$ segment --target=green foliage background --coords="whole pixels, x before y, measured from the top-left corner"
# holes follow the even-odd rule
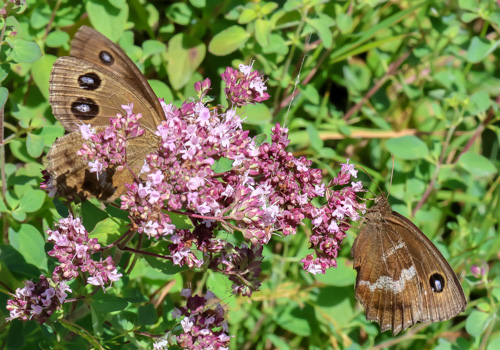
[[[339,1],[297,0],[269,2],[195,0],[176,2],[129,0],[60,0],[47,2],[28,0],[26,6],[6,6],[2,21],[0,61],[0,106],[3,112],[3,145],[0,150],[2,197],[0,207],[2,235],[0,249],[0,349],[82,349],[91,348],[132,349],[153,347],[145,334],[160,334],[174,325],[170,314],[175,304],[182,303],[179,292],[190,283],[195,290],[210,287],[228,308],[232,349],[360,349],[392,347],[402,349],[500,349],[499,307],[500,297],[499,174],[499,168],[500,36],[500,8],[498,2],[485,0],[415,1],[387,1],[373,0]],[[390,199],[393,209],[412,219],[445,255],[461,280],[470,304],[463,314],[447,322],[418,325],[396,337],[367,322],[353,295],[355,277],[349,251],[357,230],[351,230],[339,257],[338,268],[317,276],[305,274],[298,261],[308,253],[307,227],[295,237],[274,237],[264,251],[263,287],[249,299],[230,296],[230,281],[215,273],[173,270],[158,262],[139,259],[131,273],[106,294],[75,291],[88,297],[75,308],[67,307],[64,319],[41,325],[30,322],[5,322],[8,293],[53,268],[54,262],[46,256],[45,232],[64,213],[58,201],[54,202],[38,189],[46,153],[63,129],[53,116],[48,102],[48,82],[52,64],[58,56],[67,55],[73,34],[82,25],[90,25],[118,43],[146,74],[158,96],[178,103],[194,94],[193,83],[205,77],[211,78],[215,95],[220,92],[220,74],[226,67],[256,60],[254,67],[266,74],[271,98],[264,106],[249,106],[242,111],[253,134],[270,134],[270,128],[278,121],[290,127],[291,151],[311,158],[327,177],[334,175],[346,158],[364,166],[375,182],[360,172],[365,184],[376,194],[388,187],[394,154],[394,171]],[[81,210],[86,227],[106,242],[124,225],[120,219],[91,200]],[[470,273],[473,264],[485,270],[481,277]],[[300,83],[294,85],[300,72]]]

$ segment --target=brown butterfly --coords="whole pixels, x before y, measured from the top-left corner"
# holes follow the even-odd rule
[[[61,57],[54,63],[50,80],[50,103],[55,116],[69,133],[57,139],[48,153],[48,165],[47,170],[52,180],[52,185],[57,187],[60,195],[76,195],[82,198],[93,196],[106,201],[112,201],[119,197],[126,189],[124,185],[134,180],[129,170],[117,171],[109,169],[98,177],[89,171],[87,163],[75,153],[82,147],[83,142],[79,130],[81,123],[90,124],[98,132],[109,126],[109,120],[118,114],[127,115],[120,105],[133,103],[133,110],[135,114],[142,113],[140,124],[146,131],[142,136],[131,140],[127,144],[127,161],[134,173],[138,174],[146,156],[157,148],[159,138],[155,134],[156,128],[165,117],[161,104],[144,76],[122,49],[98,32],[88,26],[82,26],[73,39],[69,57]]]
[[[465,310],[467,304],[463,290],[456,275],[444,257],[426,236],[408,219],[392,210],[385,196],[380,196],[375,199],[375,204],[366,214],[358,236],[350,250],[354,260],[354,267],[357,271],[355,295],[365,309],[366,319],[379,323],[382,331],[391,329],[394,335],[418,322],[434,322],[447,320]]]

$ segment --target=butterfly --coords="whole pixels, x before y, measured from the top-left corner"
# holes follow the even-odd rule
[[[127,141],[127,162],[133,173],[138,174],[144,162],[145,157],[157,149],[159,138],[155,133],[158,126],[165,118],[161,104],[144,76],[138,68],[120,47],[95,30],[83,25],[76,33],[71,45],[70,56],[58,58],[54,64],[50,77],[49,100],[54,115],[69,133],[57,139],[49,151],[47,157],[48,163],[47,172],[51,176],[52,186],[58,188],[58,194],[83,198],[93,196],[105,201],[112,202],[126,191],[125,184],[133,182],[133,175],[126,169],[120,171],[110,168],[98,176],[90,171],[86,162],[75,153],[82,148],[83,140],[79,129],[82,124],[90,125],[97,132],[104,130],[109,124],[110,118],[116,117],[117,113],[126,115],[126,111],[120,106],[132,103],[134,114],[143,114],[139,122],[145,133],[141,136]]]
[[[386,198],[382,195],[375,199],[375,205],[366,213],[358,235],[352,247],[351,252],[357,272],[355,295],[364,307],[367,319],[379,323],[382,331],[391,330],[395,335],[418,322],[434,322],[447,320],[465,310],[467,302],[459,280],[447,261],[426,235],[408,219],[392,210]]]

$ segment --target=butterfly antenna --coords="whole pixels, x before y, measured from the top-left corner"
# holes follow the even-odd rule
[[[388,200],[390,193],[392,185],[394,170],[395,159],[393,154],[391,154],[392,158],[392,163],[391,176],[390,181],[389,190],[387,194],[387,198],[386,199]]]
[[[381,189],[370,174],[368,172],[362,165],[355,165],[358,167],[372,180],[372,182],[376,184],[381,194],[382,193],[384,192]],[[376,197],[378,196],[371,191],[372,190],[366,189],[367,191],[371,193]]]

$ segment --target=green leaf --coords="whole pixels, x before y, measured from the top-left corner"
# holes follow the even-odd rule
[[[420,139],[413,135],[409,135],[394,139],[391,139],[386,142],[386,147],[394,156],[399,158],[411,160],[416,159],[420,159],[426,157],[429,153],[427,145]]]
[[[255,24],[255,31],[256,39],[260,46],[263,47],[268,47],[270,44],[270,37],[271,31],[273,27],[270,21],[262,19],[258,19]]]
[[[273,344],[275,349],[286,350],[290,350],[292,349],[288,343],[288,341],[284,339],[283,339],[276,335],[271,333],[267,334],[266,333],[266,338]]]
[[[106,218],[106,219],[99,221],[91,232],[89,236],[93,238],[97,238],[100,244],[110,244],[114,242],[121,236],[127,232],[128,228],[127,222],[121,219],[115,218]]]
[[[181,266],[174,265],[171,261],[164,259],[159,258],[148,255],[144,255],[145,260],[149,263],[150,266],[166,275],[174,275],[178,273],[187,269],[187,266],[179,267]],[[143,250],[153,253],[158,254],[157,250],[152,248],[148,248]]]
[[[257,13],[254,8],[245,8],[241,13],[238,19],[238,23],[241,24],[246,24],[250,22],[251,22],[257,18]]]
[[[306,313],[306,308],[310,312],[314,312],[311,306],[307,304],[301,309],[297,306],[290,304],[287,308],[280,313],[277,323],[282,327],[287,330],[295,334],[305,337],[309,337],[311,334],[311,325],[306,317],[304,317]]]
[[[140,306],[138,310],[138,324],[139,326],[152,325],[156,323],[157,321],[157,315],[155,307],[151,304],[147,304],[147,305]]]
[[[10,64],[4,63],[2,64],[0,64],[0,82],[3,82],[8,75],[11,70],[10,68]]]
[[[206,46],[198,39],[186,34],[180,33],[171,38],[168,45],[168,54],[167,71],[171,85],[176,90],[178,90],[185,86],[201,63],[205,57],[206,53]]]
[[[352,16],[344,13],[340,13],[336,16],[336,20],[337,26],[341,32],[345,34],[351,32],[353,27],[353,21]]]
[[[288,52],[288,48],[287,43],[280,35],[276,34],[271,34],[270,37],[270,42],[269,46],[265,47],[262,48],[263,52],[266,53],[275,53],[279,55],[286,55]]]
[[[50,47],[64,47],[69,44],[70,38],[69,34],[65,32],[57,30],[48,34],[47,38],[46,39],[46,45]]]
[[[323,283],[327,285],[342,287],[354,285],[356,278],[356,273],[352,265],[352,261],[346,258],[341,257],[337,259],[337,268],[331,268],[326,270],[325,274],[320,273],[314,276],[316,280]]]
[[[97,294],[90,298],[90,303],[93,308],[98,312],[105,313],[120,311],[127,307],[128,303],[125,299],[103,293],[101,290]]]
[[[257,104],[250,104],[245,106],[241,108],[241,114],[243,118],[246,117],[248,118],[244,121],[251,125],[264,125],[270,122],[272,118],[271,112],[266,105],[262,103]]]
[[[488,323],[489,323],[490,315],[487,313],[482,312],[477,310],[473,310],[467,318],[465,326],[466,331],[471,335],[475,337],[479,337],[483,333],[486,328]]]
[[[20,274],[21,276],[29,278],[39,278],[41,272],[39,268],[35,265],[26,263],[25,259],[13,246],[9,245],[4,245],[0,244],[0,260],[5,266],[10,273]]]
[[[143,44],[143,51],[145,56],[149,56],[166,52],[166,45],[156,40],[146,40]]]
[[[320,103],[320,96],[317,90],[313,85],[309,84],[304,87],[303,86],[299,86],[300,89],[303,95],[312,103],[316,105]]]
[[[91,23],[94,28],[114,42],[118,41],[123,34],[128,17],[129,9],[127,2],[121,0],[117,2],[121,5],[119,6],[108,1],[94,0],[90,0],[85,3],[86,11],[89,17]]]
[[[7,349],[21,349],[25,348],[26,338],[24,334],[25,330],[24,323],[19,320],[20,319],[16,319],[12,321],[5,339],[5,342]],[[4,330],[4,337],[6,332]]]
[[[468,105],[467,106],[467,111],[472,115],[476,115],[480,113],[485,112],[491,105],[491,100],[488,93],[485,91],[479,91],[470,96],[470,101]]]
[[[306,128],[309,137],[309,141],[311,145],[311,146],[314,150],[319,151],[323,148],[324,143],[321,139],[317,130],[314,125],[309,123]]]
[[[88,200],[82,203],[81,213],[82,217],[82,222],[87,231],[92,231],[97,224],[99,222],[108,218],[109,216],[107,213],[99,208],[94,204]]]
[[[0,87],[0,109],[3,109],[8,98],[9,93],[8,89],[4,87]]]
[[[169,212],[168,214],[172,220],[172,224],[176,226],[177,229],[193,229],[194,227],[192,222],[187,215],[183,215],[175,213]]]
[[[206,0],[191,0],[189,1],[192,6],[198,8],[204,8],[206,5]]]
[[[333,36],[331,31],[329,27],[335,23],[332,18],[324,14],[318,15],[319,18],[311,19],[306,22],[313,27],[323,43],[324,47],[328,49],[332,47],[333,43]]]
[[[38,189],[32,189],[32,190],[25,192],[20,201],[19,209],[29,213],[35,212],[39,210],[42,206],[44,202],[46,197],[46,193],[42,190]]]
[[[234,161],[230,159],[222,157],[213,164],[212,168],[214,172],[218,174],[228,171],[232,169],[232,165]]]
[[[213,37],[209,45],[209,52],[217,56],[227,55],[235,51],[243,46],[247,41],[250,36],[241,26],[234,25],[220,32]]]
[[[468,152],[462,155],[461,155],[458,161],[458,165],[465,170],[476,177],[484,177],[491,176],[497,173],[497,170],[493,163],[490,160],[483,156],[472,152]]]
[[[493,340],[490,341],[486,349],[487,350],[493,350],[500,349],[500,337],[497,336],[497,338]]]
[[[39,135],[37,135],[32,133],[28,133],[27,138],[27,148],[28,154],[34,158],[38,158],[43,152],[44,148],[44,142],[43,138]]]
[[[148,80],[148,81],[152,88],[154,92],[159,98],[163,98],[166,104],[173,102],[174,97],[171,90],[164,82],[157,80]]]
[[[189,25],[192,14],[192,11],[187,4],[183,3],[174,3],[174,4],[168,7],[166,14],[167,18],[176,23],[182,25]]]
[[[261,4],[260,13],[264,15],[268,15],[272,13],[279,5],[277,3],[273,2],[269,2],[265,3],[266,2],[261,2]]]
[[[477,37],[473,37],[471,41],[470,45],[466,53],[465,58],[468,62],[473,63],[478,63],[482,61],[497,48],[500,43],[500,41],[491,41],[483,38]]]
[[[50,99],[49,98],[49,83],[51,70],[53,65],[57,58],[56,56],[46,54],[42,57],[32,65],[32,76],[35,83],[38,88],[46,100]]]
[[[13,229],[9,227],[9,238],[12,245],[15,248],[22,254],[26,262],[34,265],[46,271],[47,271],[47,255],[44,249],[45,241],[43,237],[40,233],[37,228],[29,224],[22,224],[17,232]]]
[[[30,63],[34,62],[39,59],[42,55],[41,49],[35,42],[22,39],[16,37],[12,40],[7,40],[13,47],[11,54],[13,60],[18,63]]]

